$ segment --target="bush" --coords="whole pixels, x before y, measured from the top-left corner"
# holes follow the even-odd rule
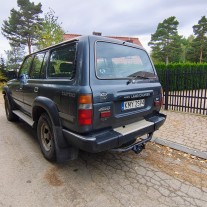
[[[7,79],[5,75],[0,71],[0,83],[8,81],[7,80]]]
[[[7,80],[7,79],[4,74],[0,71],[0,91],[1,91],[4,85]]]
[[[168,64],[167,66],[163,63],[154,64],[158,74],[158,76],[164,89],[171,90],[169,91],[182,90],[203,89],[207,89],[207,63],[200,64],[192,63],[180,63]]]

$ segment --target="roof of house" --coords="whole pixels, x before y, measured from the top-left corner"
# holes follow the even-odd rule
[[[133,37],[117,36],[103,36],[105,37],[112,38],[124,41],[129,42],[142,46],[141,42],[140,42],[139,38]],[[83,35],[77,34],[64,34],[63,36],[65,41],[66,40],[72,39]]]

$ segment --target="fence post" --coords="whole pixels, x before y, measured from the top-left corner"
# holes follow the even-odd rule
[[[170,72],[167,68],[165,71],[165,80],[166,84],[165,91],[165,110],[168,110],[168,106],[169,96],[169,77],[170,73],[168,72]]]

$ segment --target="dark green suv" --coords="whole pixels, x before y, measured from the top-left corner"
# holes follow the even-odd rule
[[[25,58],[21,67],[17,78],[9,81],[3,90],[6,114],[9,121],[13,121],[20,118],[36,129],[41,149],[45,158],[51,161],[62,161],[77,158],[79,149],[91,152],[98,152],[112,149],[118,151],[124,151],[133,150],[138,153],[144,148],[144,144],[150,140],[154,131],[158,129],[165,121],[165,115],[159,113],[162,103],[162,99],[161,86],[152,62],[146,51],[141,47],[127,42],[96,36],[85,36],[64,42],[29,55]]]

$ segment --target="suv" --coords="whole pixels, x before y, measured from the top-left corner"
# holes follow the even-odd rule
[[[161,86],[151,59],[145,50],[140,46],[118,40],[95,36],[83,36],[72,40],[66,41],[61,43],[26,56],[21,67],[17,78],[9,81],[3,89],[6,115],[9,121],[14,121],[20,118],[21,119],[37,130],[37,134],[41,150],[45,158],[51,161],[63,161],[77,158],[79,149],[90,152],[98,152],[113,149],[117,151],[124,151],[133,150],[138,153],[144,148],[144,144],[150,140],[154,131],[158,129],[164,122],[167,117],[159,112],[162,104],[162,97]],[[137,137],[143,137],[138,140]]]

